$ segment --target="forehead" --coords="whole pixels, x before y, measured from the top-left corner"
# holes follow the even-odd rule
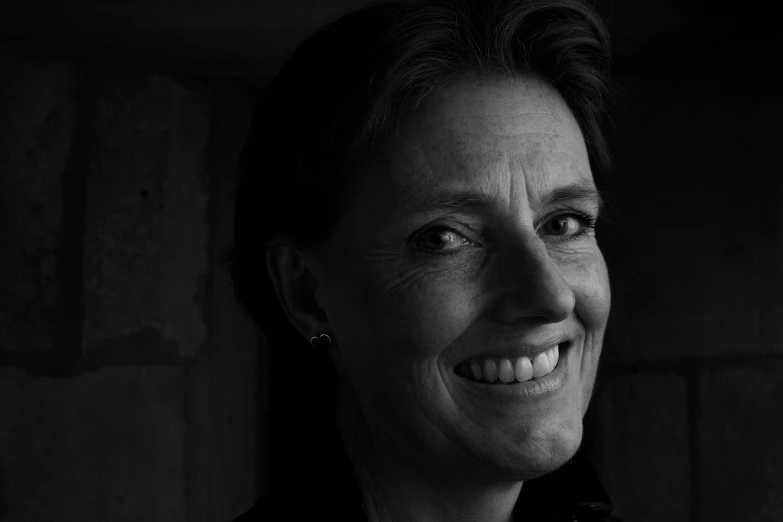
[[[592,179],[585,143],[577,122],[563,99],[554,88],[535,78],[515,78],[479,82],[468,78],[448,86],[430,98],[423,106],[407,117],[396,132],[389,137],[379,154],[385,166],[385,180],[373,180],[387,190],[391,188],[406,198],[422,190],[445,186],[468,187],[492,193],[523,180],[531,197],[565,183]]]

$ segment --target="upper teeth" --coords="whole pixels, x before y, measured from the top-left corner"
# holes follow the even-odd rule
[[[484,380],[491,383],[498,381],[509,383],[514,381],[523,382],[544,376],[553,371],[559,360],[559,348],[556,344],[553,348],[537,355],[532,360],[528,357],[524,356],[516,358],[504,358],[496,359],[488,358],[481,362],[474,360],[465,363],[462,372],[465,376],[469,376],[478,381]]]

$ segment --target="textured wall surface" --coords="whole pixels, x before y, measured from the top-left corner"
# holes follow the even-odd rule
[[[90,76],[87,113],[89,117],[84,240],[84,300],[85,312],[83,347],[88,356],[106,360],[137,359],[144,345],[149,362],[192,358],[207,338],[203,312],[208,256],[208,216],[209,182],[204,171],[205,151],[209,132],[208,93],[205,89],[188,89],[165,77],[103,68]]]
[[[83,52],[115,59],[131,54],[157,69],[237,77],[274,74],[296,45],[316,28],[348,11],[368,4],[371,0],[270,0],[250,2],[245,0],[115,0],[109,3],[98,0],[27,0],[14,3],[0,3],[0,34],[44,41],[53,46],[78,45]],[[714,40],[719,41],[737,32],[737,27],[749,26],[759,33],[778,31],[776,18],[761,16],[753,9],[705,9],[703,3],[678,0],[590,0],[611,30],[616,59],[635,61],[640,55],[679,50],[684,45]],[[45,18],[36,15],[43,11],[48,12]]]
[[[0,73],[4,79],[0,101],[0,459],[0,520],[11,522],[200,521],[229,520],[248,508],[255,498],[258,478],[256,370],[257,352],[255,332],[234,301],[222,260],[231,241],[232,194],[237,156],[247,128],[250,111],[238,88],[227,84],[186,81],[103,63],[78,61],[53,52],[8,45],[0,46]]]
[[[80,72],[65,61],[30,60],[13,50],[0,47],[0,68],[3,72],[2,98],[0,103],[0,229],[2,236],[0,264],[0,349],[4,352],[36,352],[52,350],[57,338],[57,307],[63,288],[58,285],[57,275],[64,260],[58,254],[64,235],[64,180],[68,178],[72,146],[79,117],[79,102]]]
[[[231,194],[236,157],[246,130],[250,107],[237,84],[183,78],[0,44],[0,345],[0,521],[226,521],[249,507],[263,478],[263,446],[256,448],[265,397],[256,394],[268,371],[251,326],[238,312],[220,261],[230,243]],[[651,1],[652,29],[632,37],[616,76],[621,88],[612,146],[618,167],[606,190],[608,224],[600,236],[612,276],[613,306],[598,383],[590,413],[591,451],[610,492],[627,521],[777,522],[783,519],[783,425],[776,416],[783,397],[783,309],[780,303],[783,219],[779,143],[783,140],[781,64],[769,42],[746,40],[719,23],[710,43],[692,36],[706,31],[691,7],[686,18]],[[119,4],[100,14],[86,0],[65,14],[64,34],[98,36],[88,47],[134,54],[136,63],[151,63],[155,49],[167,48],[165,66],[185,59],[189,73],[207,64],[214,69],[242,75],[263,61],[263,70],[273,70],[284,52],[272,45],[285,34],[287,48],[308,31],[295,15],[261,33],[236,5],[211,29],[203,25],[222,5],[192,9],[177,1],[161,7],[156,18],[143,2]],[[259,42],[258,52],[226,59],[249,42]],[[676,39],[659,36],[688,18]]]
[[[594,451],[603,475],[622,512],[633,521],[658,520],[700,522],[744,520],[772,522],[783,518],[783,460],[779,441],[783,439],[783,425],[778,416],[783,393],[779,383],[783,361],[783,306],[779,297],[783,289],[783,185],[778,150],[783,137],[782,65],[765,42],[730,41],[721,47],[706,46],[644,62],[617,74],[621,90],[613,145],[617,166],[607,189],[608,212],[602,241],[612,280],[613,304],[598,385],[590,415],[595,426]]]
[[[2,522],[61,521],[121,521],[144,520],[166,522],[185,521],[187,510],[185,499],[185,396],[183,367],[158,367],[146,368],[104,368],[74,379],[33,378],[21,370],[0,369],[0,439],[1,491],[8,511]]]
[[[687,436],[688,414],[686,379],[674,373],[630,373],[607,378],[602,382],[603,388],[595,405],[601,424],[594,435],[600,442],[600,452],[597,456],[604,474],[605,486],[622,514],[629,521],[639,522],[670,521],[689,521],[691,501],[689,444]]]

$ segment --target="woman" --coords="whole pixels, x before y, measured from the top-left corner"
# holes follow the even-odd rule
[[[317,32],[301,46],[273,80],[258,109],[242,156],[231,267],[237,297],[263,330],[271,346],[268,487],[264,499],[238,521],[319,519],[393,521],[611,520],[609,499],[579,453],[583,417],[591,396],[610,306],[607,270],[593,230],[602,205],[593,175],[608,168],[609,159],[600,129],[608,80],[609,46],[606,30],[589,6],[574,0],[382,2],[350,14]]]

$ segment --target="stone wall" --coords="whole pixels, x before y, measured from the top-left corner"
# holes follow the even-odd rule
[[[778,418],[783,395],[783,307],[780,297],[783,286],[783,184],[778,151],[783,140],[781,64],[762,41],[727,41],[725,46],[705,46],[630,64],[616,73],[619,86],[616,132],[611,132],[616,169],[607,188],[607,220],[599,233],[612,277],[613,304],[596,394],[591,408],[592,448],[608,486],[628,520],[643,522],[783,521],[783,423]]]
[[[4,76],[0,107],[0,519],[4,522],[55,521],[225,521],[248,508],[264,485],[260,414],[264,410],[265,350],[257,350],[254,329],[237,310],[220,260],[231,240],[231,195],[236,157],[248,123],[249,105],[237,84],[182,79],[10,46],[0,46],[0,69]],[[776,418],[783,395],[783,311],[780,304],[783,212],[778,143],[783,139],[780,62],[739,44],[625,61],[616,78],[621,88],[612,147],[618,166],[606,189],[607,219],[598,233],[612,276],[613,305],[596,392],[588,416],[587,445],[622,515],[629,521],[783,521],[783,424]]]
[[[249,122],[250,104],[240,94],[240,87],[224,83],[187,81],[98,62],[82,62],[49,52],[7,45],[0,48],[3,89],[0,101],[0,280],[0,521],[167,521],[228,520],[253,504],[258,486],[256,364],[258,355],[254,328],[237,310],[222,261],[231,239],[231,202],[236,158]]]

